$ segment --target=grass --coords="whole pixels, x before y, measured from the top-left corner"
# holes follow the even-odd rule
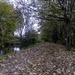
[[[27,49],[40,46],[41,45],[46,44],[44,43],[38,43],[34,45],[31,45],[25,48],[26,49]]]
[[[1,54],[0,59],[2,59],[10,54],[11,53],[6,53],[8,54],[2,55]]]

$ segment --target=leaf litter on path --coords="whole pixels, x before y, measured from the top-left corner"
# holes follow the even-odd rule
[[[67,51],[65,47],[66,46],[58,45],[60,44],[50,43],[46,43],[46,44],[38,46],[38,47],[33,48],[25,50],[23,50],[19,52],[11,54],[7,57],[3,58],[5,59],[0,60],[0,75],[4,75],[2,74],[9,75],[75,75],[75,53],[70,51]]]

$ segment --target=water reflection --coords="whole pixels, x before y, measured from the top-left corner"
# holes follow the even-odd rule
[[[3,55],[3,51],[1,49],[0,54],[1,55]]]
[[[18,47],[14,47],[14,53],[16,51],[20,51],[20,48]]]
[[[9,49],[11,48],[7,49],[5,49],[0,51],[0,55],[3,55],[9,52],[16,52],[22,50],[18,47],[14,47],[14,48]]]

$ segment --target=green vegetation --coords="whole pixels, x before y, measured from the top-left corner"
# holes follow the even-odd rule
[[[6,53],[8,54],[2,55],[1,54],[0,59],[4,59],[3,58],[8,56],[10,53]]]
[[[14,32],[18,27],[18,26],[19,21],[23,21],[22,20],[21,18],[23,17],[18,17],[17,12],[16,14],[17,10],[18,9],[13,9],[15,8],[8,3],[0,1],[0,50],[2,50],[12,45],[13,46],[15,40],[17,40],[14,36]]]
[[[35,45],[31,45],[27,47],[24,48],[25,50],[28,49],[35,47],[37,47],[41,45],[42,45],[46,44],[43,42],[41,43],[36,43]],[[10,53],[6,53],[8,54],[2,55],[1,54],[0,59],[4,59],[3,58],[8,56],[9,54],[10,56]],[[12,53],[12,52],[11,51],[11,53]]]
[[[35,47],[41,45],[41,42],[52,42],[65,45],[69,51],[71,49],[69,48],[75,45],[75,14],[74,16],[75,10],[75,4],[74,0],[44,0],[38,0],[37,3],[33,0],[31,3],[24,2],[27,4],[22,4],[23,0],[21,0],[22,2],[18,1],[20,2],[16,3],[17,4],[15,8],[9,3],[0,1],[0,51],[4,51],[6,53],[4,54],[11,52],[11,47],[16,47],[20,46],[20,48],[26,47],[24,48],[30,48]],[[34,25],[37,25],[41,28],[36,31],[34,28]],[[14,33],[16,34],[16,33],[20,36],[15,36]],[[34,8],[36,8],[36,11],[35,9],[31,9],[31,7]],[[40,31],[40,34],[37,33]],[[38,8],[40,8],[40,12],[39,10]],[[18,6],[22,5],[21,6],[21,7]],[[37,12],[37,16],[36,14]],[[39,43],[40,41],[40,45]],[[37,6],[34,6],[35,5]],[[32,14],[33,13],[35,14]],[[31,20],[32,19],[34,20]]]
[[[44,42],[40,43],[36,43],[35,45],[31,45],[25,48],[26,49],[27,49],[40,46],[40,45],[44,45],[46,43]]]
[[[15,11],[13,7],[7,3],[5,2],[1,2],[0,0],[0,49],[5,47],[11,44],[12,41],[14,37],[13,36],[14,31],[17,25],[16,26],[15,15]],[[8,13],[8,11],[9,11],[9,12]],[[10,42],[10,40],[11,40],[11,41]]]
[[[75,10],[75,1],[73,0],[41,0],[43,1],[39,1],[39,6],[41,2],[41,9],[39,13],[40,18],[43,18],[41,20],[42,26],[41,39],[45,41],[55,42],[56,44],[59,40],[60,42],[60,44],[65,44],[63,45],[70,46],[75,45],[75,14],[74,16]]]
[[[29,30],[29,31],[25,33],[25,38],[24,36],[21,40],[21,45],[26,47],[27,46],[36,44],[38,41],[38,35],[36,31],[34,30]]]

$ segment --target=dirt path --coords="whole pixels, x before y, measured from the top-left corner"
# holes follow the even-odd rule
[[[14,53],[10,55],[2,60],[0,60],[0,74],[11,75],[75,75],[75,54],[73,52],[67,51],[66,51],[64,46],[52,43],[46,43],[45,45],[41,45],[41,46],[30,49],[19,51],[21,52]]]

